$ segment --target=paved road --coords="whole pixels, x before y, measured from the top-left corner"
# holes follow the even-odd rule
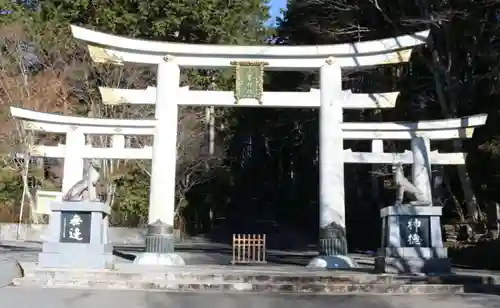
[[[267,295],[253,294],[221,294],[177,293],[138,291],[81,290],[57,289],[34,289],[26,288],[6,287],[0,289],[0,307],[30,308],[122,308],[271,308],[413,308],[493,308],[500,307],[500,297],[491,295],[476,295],[478,294],[444,296],[440,295],[412,295],[397,296],[381,295],[344,295],[324,296],[271,294]]]
[[[27,308],[152,308],[265,308],[387,308],[500,308],[500,296],[471,294],[447,296],[441,295],[416,295],[412,296],[406,295],[399,296],[381,295],[339,295],[329,296],[291,295],[228,294],[195,294],[142,291],[92,290],[46,289],[36,289],[13,287],[0,288],[0,308],[6,307]],[[0,247],[0,284],[1,282],[2,274],[6,274],[5,268],[2,269],[1,263],[14,260],[27,261],[36,260],[39,247],[22,248],[8,247]]]

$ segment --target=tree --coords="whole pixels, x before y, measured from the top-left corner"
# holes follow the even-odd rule
[[[0,22],[0,42],[1,46],[0,63],[0,105],[3,123],[0,129],[2,135],[0,147],[4,167],[2,173],[4,187],[15,187],[17,181],[18,190],[8,189],[14,192],[19,192],[11,195],[11,202],[17,204],[21,203],[21,209],[24,202],[24,198],[27,197],[30,212],[29,216],[33,222],[41,222],[41,217],[36,212],[34,197],[34,191],[37,187],[54,188],[53,182],[43,180],[43,164],[38,160],[33,170],[29,170],[29,165],[32,160],[27,153],[28,146],[39,139],[50,139],[55,136],[32,136],[23,134],[9,116],[9,106],[16,106],[43,111],[67,113],[70,107],[69,93],[65,79],[58,70],[54,70],[53,61],[49,58],[54,57],[55,53],[47,53],[46,44],[54,40],[50,37],[43,34],[45,30],[50,29],[50,25],[39,25],[23,7],[16,5],[9,1],[3,1],[0,6],[9,8],[9,14],[5,14]],[[8,172],[15,172],[20,176],[12,177],[8,176]],[[7,179],[14,182],[7,184]],[[14,212],[18,212],[17,208]]]
[[[83,45],[72,38],[68,27],[70,23],[91,27],[113,34],[151,39],[203,43],[250,43],[262,41],[266,33],[263,23],[267,18],[267,6],[260,1],[235,2],[229,5],[224,1],[157,1],[142,2],[126,1],[41,1],[36,10],[29,11],[21,6],[8,3],[10,13],[1,21],[5,27],[19,27],[23,41],[35,49],[31,54],[38,58],[35,65],[25,74],[28,78],[20,79],[24,71],[17,69],[16,62],[9,58],[9,67],[4,69],[4,74],[11,76],[14,81],[27,80],[25,85],[32,87],[36,76],[43,81],[60,85],[60,89],[45,85],[45,89],[54,89],[58,96],[56,100],[42,91],[36,92],[40,100],[49,102],[41,111],[110,118],[141,118],[152,117],[154,112],[153,106],[106,106],[101,103],[97,87],[104,86],[131,88],[142,88],[155,83],[154,67],[137,68],[123,67],[119,68],[92,64]],[[207,158],[200,154],[200,147],[203,123],[200,118],[201,108],[188,108],[181,110],[179,151],[178,198],[183,204],[190,189],[211,177],[206,170],[207,163],[215,168],[219,165],[219,156]],[[106,181],[106,191],[112,190],[116,193],[115,204],[119,205],[116,210],[127,223],[139,223],[138,215],[143,217],[146,213],[148,197],[148,163],[142,162],[137,165],[130,163],[114,161],[104,163],[105,173],[102,178]],[[215,89],[227,86],[232,77],[226,72],[183,70],[182,81],[193,87],[203,89]],[[12,105],[16,99],[9,95],[11,90],[4,85],[4,107]],[[93,138],[88,142],[100,145],[108,144],[106,138]],[[141,145],[148,145],[149,140],[145,138],[133,141]],[[51,75],[56,81],[47,79]],[[13,33],[10,29],[4,33]],[[60,100],[63,104],[57,105]]]
[[[456,216],[465,211],[471,220],[482,219],[478,212],[478,205],[500,197],[496,191],[498,175],[497,142],[499,131],[494,123],[498,117],[498,106],[492,103],[498,96],[497,77],[499,53],[494,46],[499,34],[498,17],[499,1],[464,1],[460,2],[436,1],[385,2],[368,0],[347,1],[331,1],[319,0],[297,1],[291,0],[278,28],[278,43],[292,45],[338,43],[388,37],[430,28],[431,34],[426,48],[415,51],[410,64],[353,73],[349,72],[344,75],[346,84],[355,90],[392,90],[396,88],[402,92],[396,109],[392,111],[349,113],[346,119],[381,121],[430,119],[456,117],[485,112],[489,114],[488,122],[484,128],[476,130],[474,138],[469,141],[438,145],[440,150],[468,152],[467,166],[455,169],[447,167],[443,175],[447,193],[438,195],[435,201],[451,204],[456,199]],[[295,80],[286,79],[290,87],[307,87],[314,83],[315,76],[299,74]],[[359,183],[364,189],[367,183]],[[302,119],[306,114],[297,114]]]

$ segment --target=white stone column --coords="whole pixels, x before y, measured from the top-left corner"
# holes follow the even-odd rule
[[[64,161],[64,166],[62,184],[62,193],[65,194],[78,182],[82,180],[83,176],[84,166],[84,160],[82,156],[85,146],[85,134],[78,130],[77,126],[74,129],[66,134],[65,154]]]
[[[381,201],[380,195],[379,190],[380,192],[380,181],[377,177],[373,177],[372,180],[372,195],[375,200],[374,204],[378,205],[381,209],[384,206]],[[372,153],[384,153],[384,144],[383,140],[379,139],[374,139],[376,140],[372,140],[372,144],[371,147]],[[379,166],[375,165],[372,165],[372,173],[375,174],[378,170]]]
[[[177,143],[178,114],[177,97],[179,91],[180,73],[180,69],[178,65],[170,61],[166,61],[158,65],[157,89],[155,111],[155,117],[157,121],[153,144],[152,171],[150,193],[150,204],[148,218],[148,223],[152,224],[158,221],[158,220],[173,227],[174,220],[175,200],[176,147]]]
[[[319,143],[320,149],[320,253],[323,255],[342,255],[347,253],[347,247],[345,227],[344,167],[343,154],[343,140],[341,126],[343,116],[342,101],[343,97],[342,92],[342,78],[340,66],[336,64],[334,59],[330,57],[320,69],[320,121],[319,128],[320,139]]]
[[[148,232],[146,236],[146,252],[153,253],[166,253],[173,252],[174,248],[173,227],[174,223],[175,197],[176,153],[178,118],[178,99],[180,76],[180,70],[179,65],[165,57],[165,62],[158,64],[157,79],[156,107],[155,111],[156,125],[153,143],[152,168],[150,191],[150,200],[148,216]]]
[[[426,201],[432,202],[431,173],[430,152],[430,140],[425,137],[417,137],[412,137],[411,144],[411,149],[413,153],[414,162],[412,166],[412,181],[415,186],[421,191]]]

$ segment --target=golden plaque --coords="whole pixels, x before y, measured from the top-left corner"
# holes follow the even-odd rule
[[[268,63],[262,62],[250,62],[246,61],[244,62],[233,62],[230,64],[235,65],[236,81],[234,94],[236,100],[235,104],[238,104],[238,101],[242,99],[256,99],[262,105],[264,66]]]

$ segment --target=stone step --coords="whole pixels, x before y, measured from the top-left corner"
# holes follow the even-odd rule
[[[183,291],[210,291],[273,292],[348,293],[443,293],[448,294],[474,290],[479,291],[487,289],[497,293],[496,285],[500,285],[498,276],[485,273],[476,275],[452,274],[436,276],[381,274],[368,273],[361,270],[338,270],[332,271],[302,267],[276,266],[220,266],[216,265],[176,266],[147,266],[132,264],[117,264],[114,269],[97,270],[68,268],[42,268],[33,263],[23,263],[22,267],[24,276],[15,280],[14,284],[20,286],[43,287],[97,288],[102,289],[137,289]]]
[[[202,267],[180,270],[176,268],[164,268],[153,270],[138,270],[134,271],[120,270],[88,270],[66,269],[37,269],[24,271],[24,278],[29,279],[71,281],[76,280],[113,281],[121,281],[128,282],[132,281],[153,282],[159,281],[163,282],[192,281],[199,283],[256,283],[279,284],[297,284],[320,283],[329,285],[336,284],[453,284],[499,284],[497,277],[478,275],[458,275],[422,276],[408,276],[388,274],[371,274],[352,272],[317,270],[307,270],[297,269],[293,271],[272,271],[221,269],[207,269]]]
[[[181,276],[177,276],[172,274],[160,275],[89,275],[89,273],[82,275],[71,273],[72,274],[48,275],[27,275],[21,280],[52,281],[98,281],[121,282],[125,283],[132,282],[153,282],[178,283],[188,281],[203,284],[221,284],[225,283],[234,284],[240,283],[263,284],[304,284],[319,283],[327,285],[349,284],[350,285],[356,284],[385,285],[397,285],[410,284],[414,285],[431,284],[446,284],[441,281],[429,279],[404,279],[401,277],[384,277],[384,279],[376,279],[376,277],[349,277],[327,276],[321,277],[269,276],[224,276],[220,277],[214,276],[185,275]],[[446,283],[449,284],[460,284],[458,283]]]
[[[443,283],[436,277],[408,277],[392,275],[371,275],[367,274],[361,275],[357,274],[353,275],[341,275],[325,272],[320,274],[302,273],[239,273],[235,272],[221,273],[187,272],[136,272],[102,271],[70,271],[60,270],[46,271],[36,270],[38,271],[25,273],[25,277],[30,278],[46,280],[77,280],[122,281],[196,281],[200,283],[273,283],[277,284],[288,283],[308,283],[319,282],[327,284],[390,284],[394,283],[401,284],[416,284]]]
[[[141,290],[183,292],[260,292],[283,293],[303,293],[326,294],[372,293],[379,294],[457,294],[464,293],[464,285],[429,284],[336,284],[314,283],[284,283],[280,284],[260,283],[233,283],[221,282],[201,283],[197,281],[178,281],[174,282],[170,281],[159,282],[137,281],[114,281],[106,280],[102,281],[90,279],[60,280],[49,280],[24,278],[14,280],[14,285],[21,287],[68,288],[77,289],[84,288],[118,290]]]

